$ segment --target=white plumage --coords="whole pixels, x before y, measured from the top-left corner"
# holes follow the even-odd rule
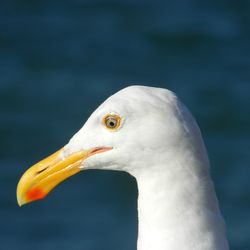
[[[140,86],[131,86],[120,91],[106,100],[91,116],[79,132],[73,137],[65,148],[63,156],[69,155],[82,149],[104,146],[113,147],[113,150],[91,156],[82,163],[80,169],[109,169],[126,171],[136,178],[138,186],[138,218],[139,222],[138,241],[138,250],[224,250],[229,249],[225,233],[224,222],[220,212],[212,181],[209,172],[209,163],[199,128],[194,119],[185,106],[181,103],[173,92],[164,89]],[[109,113],[119,115],[121,119],[121,125],[117,131],[108,131],[101,123],[102,116]]]

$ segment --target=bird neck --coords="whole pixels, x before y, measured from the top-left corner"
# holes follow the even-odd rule
[[[138,217],[139,221],[138,238],[138,250],[164,250],[169,249],[173,250],[177,249],[194,250],[192,249],[207,250],[225,250],[229,248],[226,240],[224,222],[219,210],[217,200],[211,180],[208,171],[197,171],[200,167],[208,170],[208,166],[197,166],[198,163],[191,160],[194,165],[188,166],[188,160],[184,166],[178,163],[173,166],[166,165],[154,166],[154,171],[145,171],[141,174],[137,174],[136,178],[138,185]]]

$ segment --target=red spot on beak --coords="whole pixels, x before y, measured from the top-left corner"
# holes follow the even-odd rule
[[[27,199],[27,200],[32,201],[42,199],[47,195],[40,189],[38,188],[33,188],[29,190],[26,195]]]

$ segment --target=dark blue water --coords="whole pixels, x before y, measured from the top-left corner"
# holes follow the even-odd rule
[[[27,167],[64,145],[81,126],[95,108],[112,93],[132,83],[169,88],[177,93],[195,115],[202,130],[210,156],[213,176],[222,211],[226,220],[231,250],[250,250],[250,66],[250,2],[246,0],[188,1],[181,0],[169,1],[133,1],[128,0],[106,1],[82,0],[60,1],[28,1],[8,0],[0,2],[0,205],[0,249],[7,250],[69,250],[125,250],[136,249],[137,228],[136,207],[137,190],[135,180],[126,173],[87,171],[71,178],[56,188],[45,200],[19,208],[16,202],[15,193],[16,185],[20,176]]]

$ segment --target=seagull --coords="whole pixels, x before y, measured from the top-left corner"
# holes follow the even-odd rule
[[[123,89],[111,96],[95,110],[83,126],[62,149],[34,165],[23,174],[17,186],[17,201],[20,206],[27,203],[44,198],[58,184],[69,177],[81,171],[92,169],[126,171],[136,179],[138,188],[138,231],[137,250],[225,250],[229,249],[224,221],[220,211],[212,180],[209,171],[209,162],[207,154],[199,128],[195,120],[189,111],[173,92],[167,89],[135,85]]]

